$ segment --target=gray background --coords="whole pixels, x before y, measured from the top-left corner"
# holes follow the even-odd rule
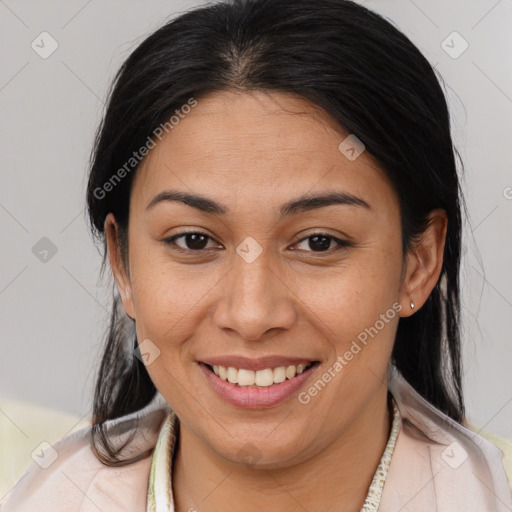
[[[1,258],[0,287],[0,324],[1,328],[0,397],[19,399],[61,409],[80,416],[89,414],[95,372],[107,317],[109,282],[99,280],[100,255],[86,229],[84,205],[87,166],[94,132],[100,119],[107,90],[115,71],[139,42],[171,16],[200,2],[151,0],[141,1],[81,1],[0,0],[0,33],[1,57],[0,94],[2,151],[0,201]],[[443,76],[451,110],[454,139],[465,163],[464,185],[470,216],[466,229],[462,277],[463,293],[465,388],[469,419],[481,427],[512,439],[512,269],[511,219],[512,215],[512,175],[510,168],[512,101],[512,29],[512,0],[487,1],[449,0],[366,0],[364,4],[387,17],[407,34]],[[52,55],[43,60],[30,45],[44,31],[50,33],[60,46]],[[45,236],[57,247],[43,263],[33,252],[33,247]],[[454,58],[463,48],[464,41],[452,33],[456,30],[469,45],[466,51]]]

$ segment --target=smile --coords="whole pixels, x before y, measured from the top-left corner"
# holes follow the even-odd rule
[[[198,362],[199,368],[206,379],[208,386],[219,397],[230,404],[239,407],[250,409],[259,409],[277,406],[295,395],[317,369],[320,365],[320,361],[312,361],[294,365],[280,366],[256,369],[237,368],[233,366],[228,366]]]

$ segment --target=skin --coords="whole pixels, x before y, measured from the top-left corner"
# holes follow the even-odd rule
[[[135,319],[138,340],[151,339],[161,353],[147,369],[154,384],[180,418],[180,438],[172,479],[177,512],[193,507],[202,512],[228,510],[230,505],[238,510],[325,511],[333,510],[360,511],[389,435],[391,420],[386,398],[387,371],[399,317],[409,316],[422,307],[440,276],[447,220],[443,210],[432,211],[430,224],[419,243],[403,257],[398,197],[377,162],[366,151],[351,162],[337,148],[348,133],[306,99],[280,93],[250,93],[218,92],[206,96],[147,156],[135,176],[130,200],[128,261],[122,260],[114,215],[109,214],[105,222],[109,259],[126,313]],[[312,384],[348,350],[353,340],[398,302],[403,309],[307,404],[301,404],[295,396],[273,408],[246,410],[227,403],[212,390],[196,364],[209,356],[230,354],[257,357],[271,354],[301,356],[321,363],[302,391]],[[371,209],[350,205],[331,205],[279,219],[279,206],[306,193],[315,194],[334,190],[348,192],[366,201]],[[224,204],[230,213],[220,215],[205,213],[180,202],[163,202],[145,211],[152,198],[167,188],[202,195]],[[174,241],[189,253],[180,253],[163,239],[195,229],[209,236],[198,251],[186,236]],[[235,249],[250,235],[264,250],[251,264],[239,256]],[[327,250],[309,243],[315,232],[353,242],[349,247],[339,246],[332,238]],[[259,456],[253,465],[243,464],[238,453],[251,442]]]

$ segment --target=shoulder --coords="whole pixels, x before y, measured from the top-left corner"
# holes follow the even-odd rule
[[[508,479],[511,488],[512,490],[512,440],[510,440],[478,427],[474,424],[468,423],[468,428],[475,432],[489,441],[500,449],[503,454],[503,463]]]
[[[0,508],[1,512],[32,512],[36,510],[43,512],[83,512],[100,509],[112,512],[119,510],[144,510],[151,459],[150,455],[156,443],[160,429],[170,410],[164,400],[158,394],[148,406],[141,410],[106,423],[109,437],[114,443],[131,440],[122,453],[122,457],[135,457],[141,453],[142,458],[132,463],[115,467],[107,466],[100,462],[92,450],[91,427],[84,428],[68,436],[41,452],[13,488],[9,492]]]
[[[395,373],[390,379],[389,388],[397,404],[402,419],[401,428],[396,444],[383,494],[383,511],[391,510],[399,504],[398,508],[405,512],[416,510],[465,510],[465,512],[503,511],[512,509],[512,498],[503,463],[503,454],[499,448],[480,435],[461,425],[436,408],[417,393],[400,375]]]

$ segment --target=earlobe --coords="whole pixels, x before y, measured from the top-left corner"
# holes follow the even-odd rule
[[[447,221],[446,212],[442,209],[437,209],[430,212],[429,221],[425,230],[418,241],[411,247],[407,255],[405,276],[402,283],[400,301],[403,306],[401,316],[405,317],[410,316],[423,306],[439,279],[442,269],[445,241],[447,229]]]
[[[121,248],[119,240],[119,227],[112,213],[109,213],[105,219],[104,230],[107,244],[108,256],[113,275],[126,313],[131,319],[135,319],[130,278],[124,264],[121,253]]]

